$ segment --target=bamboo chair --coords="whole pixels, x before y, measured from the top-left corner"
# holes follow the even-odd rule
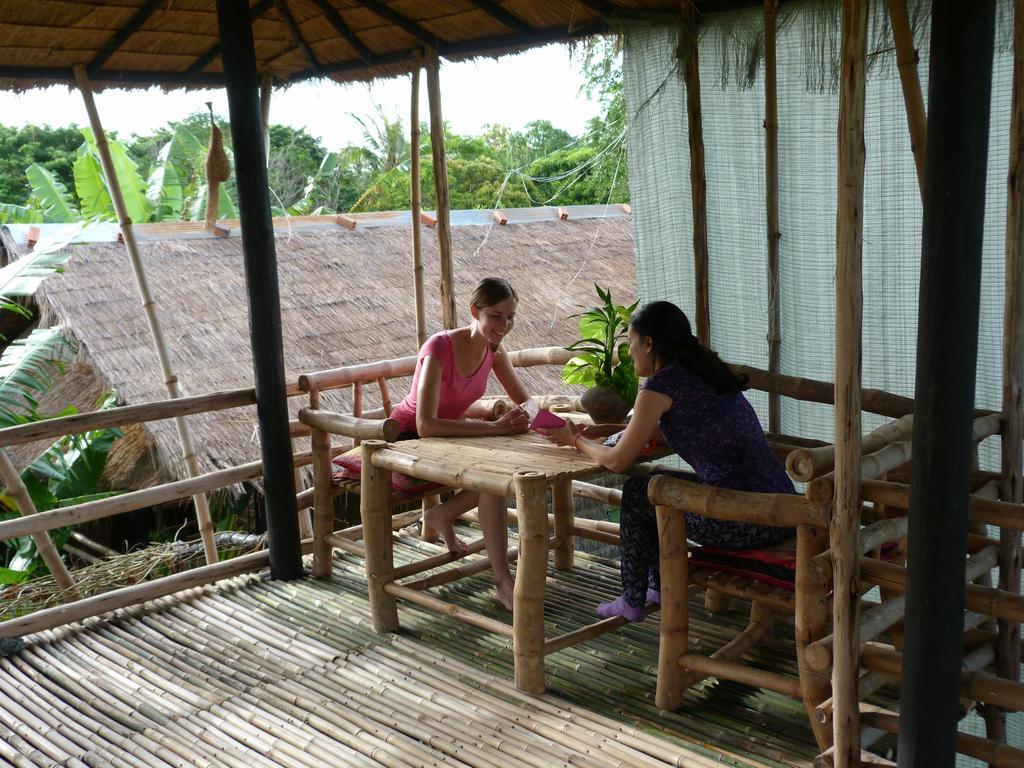
[[[833,550],[840,549],[860,557],[862,595],[877,585],[881,590],[881,603],[865,603],[856,629],[862,646],[861,668],[865,670],[854,694],[861,701],[898,676],[901,626],[904,617],[906,572],[899,558],[882,558],[883,544],[900,544],[907,536],[910,488],[891,479],[905,477],[910,456],[912,417],[904,417],[881,427],[863,439],[863,497],[868,503],[856,543],[828,541],[828,521],[832,500],[833,446],[804,446],[789,453],[787,467],[796,480],[808,482],[806,498],[785,494],[757,494],[709,488],[666,476],[654,478],[648,493],[657,510],[661,548],[662,606],[657,704],[668,709],[680,706],[684,689],[710,675],[770,689],[803,700],[818,744],[826,750],[831,742],[831,679],[833,636],[826,631],[832,612],[829,596]],[[685,511],[725,520],[796,527],[795,592],[790,593],[704,567],[690,567],[685,542]],[[979,630],[988,618],[1019,622],[1024,616],[1024,600],[1020,595],[973,583],[985,579],[997,562],[998,541],[974,533],[969,537],[964,572],[968,613],[965,617],[964,697],[1015,710],[1024,707],[1024,687],[986,672],[996,638],[990,627]],[[688,584],[751,600],[750,623],[738,637],[710,656],[687,652]],[[798,680],[738,664],[739,657],[770,638],[773,617],[785,613],[794,614]],[[1024,529],[1024,505],[995,501],[991,479],[982,474],[970,504],[972,525],[994,524],[1018,530]],[[866,723],[873,724],[861,743],[868,744],[898,723],[897,714],[861,703]],[[984,760],[999,751],[1010,766],[1024,755],[983,739],[967,746]],[[972,435],[976,443],[1000,431],[998,413],[977,417]],[[880,643],[887,632],[890,643]]]
[[[804,659],[804,651],[810,643],[825,637],[828,615],[827,582],[813,566],[815,557],[826,551],[830,505],[791,494],[767,494],[721,489],[661,474],[651,480],[648,495],[656,506],[659,532],[661,581],[660,640],[656,705],[664,709],[680,708],[685,690],[710,675],[774,691],[805,702],[817,742],[825,749],[831,741],[830,731],[817,721],[816,708],[830,696],[828,669],[821,673],[811,668]],[[690,567],[686,536],[685,512],[694,512],[714,519],[796,528],[796,588],[794,592],[708,566]],[[751,605],[748,625],[736,637],[710,655],[687,651],[690,585],[709,590],[709,594],[747,599]],[[774,672],[756,669],[739,662],[739,658],[771,639],[775,615],[795,615],[798,680]],[[723,607],[718,600],[711,607]]]

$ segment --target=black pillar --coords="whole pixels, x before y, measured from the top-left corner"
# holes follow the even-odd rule
[[[267,516],[271,572],[273,578],[290,579],[303,575],[299,537],[284,368],[276,255],[264,153],[258,80],[248,0],[217,0],[217,10],[228,99],[249,308],[249,317]]]
[[[984,205],[994,27],[994,0],[968,2],[934,2],[928,88],[928,120],[918,332],[906,622],[898,761],[900,768],[951,768],[955,765],[964,610],[964,563],[972,447],[970,434],[974,402]]]

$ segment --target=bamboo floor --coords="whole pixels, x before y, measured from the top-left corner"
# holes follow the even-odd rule
[[[0,660],[0,766],[112,766],[121,767],[208,766],[239,768],[351,766],[694,766],[809,766],[817,752],[801,705],[782,696],[713,679],[691,690],[681,711],[667,714],[653,706],[658,632],[655,618],[627,627],[547,657],[548,693],[536,698],[521,693],[512,684],[511,642],[411,605],[400,603],[401,631],[383,637],[372,632],[362,562],[337,552],[332,579],[276,582],[252,575],[186,591],[96,619],[28,637],[22,651]],[[573,572],[548,572],[547,632],[565,631],[593,621],[592,605],[617,593],[618,572],[613,564],[580,554]],[[488,574],[438,588],[446,599],[508,621],[511,616],[492,600],[493,586]],[[712,618],[697,599],[693,605],[693,644],[719,644],[746,621],[741,610]],[[792,673],[794,666],[790,626],[776,628],[776,643],[751,657],[754,664]],[[409,535],[396,544],[396,564],[437,549]]]

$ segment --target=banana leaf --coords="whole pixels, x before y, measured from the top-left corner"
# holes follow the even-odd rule
[[[139,172],[137,165],[129,155],[122,142],[115,140],[108,140],[108,146],[115,174],[119,183],[127,214],[135,222],[145,222],[149,219],[150,205],[146,195],[146,185]],[[95,174],[89,174],[83,179],[88,186],[85,190],[79,187],[78,168],[79,164],[76,159],[75,170],[76,191],[82,199],[86,195],[95,195],[97,191],[91,187],[97,184],[105,190],[109,199],[109,185],[100,170],[98,149],[91,128],[82,128],[81,132],[85,140],[85,145],[79,149],[79,156],[89,155],[96,161]]]
[[[32,189],[32,196],[38,203],[44,217],[44,221],[58,223],[67,223],[81,220],[81,215],[74,205],[70,194],[66,188],[50,171],[35,162],[26,169],[26,176]]]
[[[23,256],[10,264],[0,269],[0,301],[5,297],[34,295],[39,285],[46,277],[60,271],[71,255],[71,251],[65,247],[78,236],[85,225],[82,221],[73,226],[54,228],[46,233],[30,254]]]
[[[21,423],[35,415],[39,404],[37,398],[52,387],[55,376],[61,371],[74,350],[63,334],[63,328],[57,327],[33,330],[29,336],[12,342],[0,356],[0,426],[9,426],[16,423]]]
[[[148,187],[146,195],[153,211],[152,218],[157,221],[170,220],[180,220],[183,207],[183,195],[182,186],[175,166],[169,160],[171,142],[167,142],[161,150],[158,156],[158,161],[155,165],[147,181]]]
[[[96,157],[87,151],[81,151],[73,164],[73,171],[76,192],[79,198],[83,216],[90,219],[111,220],[116,218],[111,198],[104,181],[99,161]]]
[[[21,205],[6,203],[0,203],[0,223],[31,224],[44,222],[44,217],[42,211],[35,207],[26,205]]]

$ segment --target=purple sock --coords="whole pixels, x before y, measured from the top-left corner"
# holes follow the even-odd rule
[[[652,603],[660,606],[661,598],[660,591],[656,590],[652,588],[648,588],[646,594],[645,599],[647,603]]]
[[[644,616],[644,611],[642,607],[635,607],[628,604],[624,596],[621,596],[613,601],[599,604],[595,611],[600,615],[608,618],[617,616],[621,616],[630,622],[638,622],[643,620]]]

